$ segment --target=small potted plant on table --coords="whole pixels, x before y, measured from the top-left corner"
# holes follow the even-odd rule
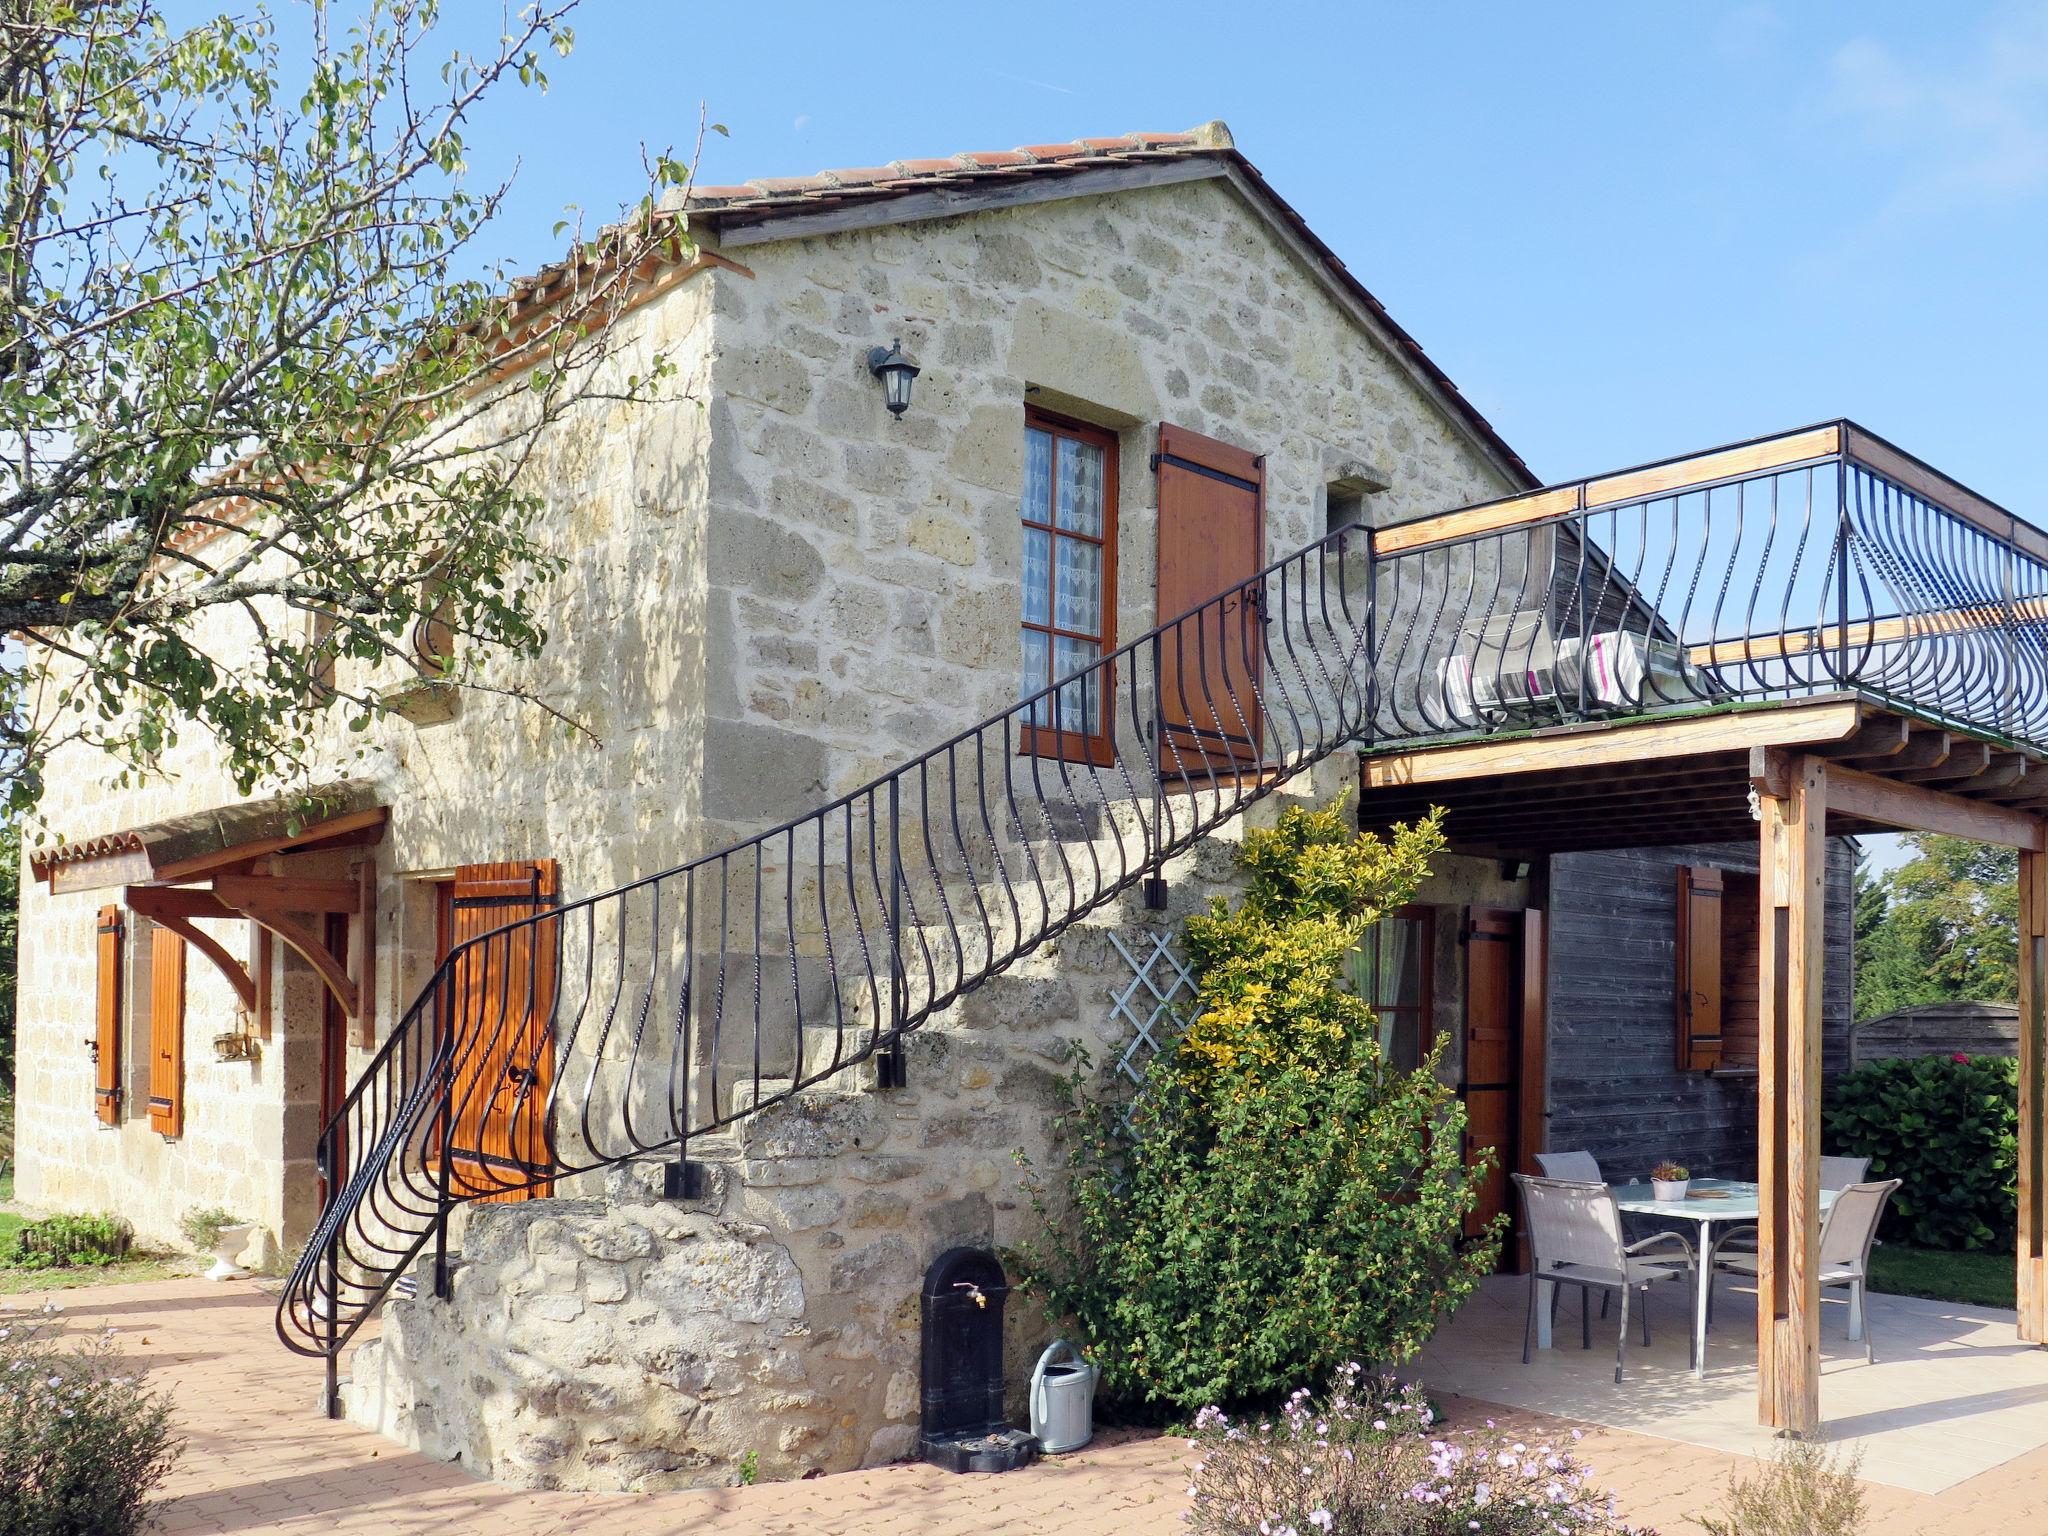
[[[1689,1169],[1670,1160],[1665,1160],[1656,1165],[1651,1174],[1653,1197],[1658,1202],[1678,1202],[1686,1199],[1689,1186]]]

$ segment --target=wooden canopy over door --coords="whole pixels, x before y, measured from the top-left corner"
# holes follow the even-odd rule
[[[1263,457],[1179,427],[1162,424],[1155,464],[1158,480],[1157,611],[1162,624],[1202,607],[1161,639],[1157,681],[1162,732],[1159,769],[1167,777],[1182,778],[1247,767],[1259,761],[1262,742],[1260,696],[1264,640],[1261,585],[1251,579],[1264,567]]]
[[[450,1059],[446,1141],[450,1192],[459,1198],[521,1201],[547,1195],[552,1187],[545,1176],[554,1170],[546,1121],[554,1084],[553,1016],[557,993],[559,921],[520,923],[558,905],[558,868],[552,859],[461,865],[450,888],[448,937],[453,948],[453,971],[441,1022]]]

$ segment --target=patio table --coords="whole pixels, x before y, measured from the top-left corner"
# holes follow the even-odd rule
[[[1698,1227],[1696,1250],[1698,1266],[1694,1300],[1694,1375],[1704,1376],[1707,1323],[1707,1301],[1712,1278],[1708,1263],[1716,1225],[1757,1224],[1760,1215],[1759,1186],[1752,1182],[1711,1179],[1690,1180],[1688,1198],[1678,1201],[1655,1200],[1650,1183],[1609,1184],[1621,1212],[1695,1223]],[[1537,1306],[1538,1344],[1550,1348],[1549,1307]],[[1834,1191],[1822,1190],[1820,1197],[1821,1214],[1833,1203]]]

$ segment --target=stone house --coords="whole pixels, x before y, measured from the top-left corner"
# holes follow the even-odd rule
[[[1528,492],[1534,475],[1214,123],[1189,133],[1101,139],[692,191],[685,208],[697,253],[632,315],[632,347],[675,364],[675,401],[585,414],[555,434],[534,466],[558,554],[547,654],[506,672],[589,727],[598,747],[560,739],[522,705],[484,695],[414,701],[337,767],[324,818],[302,827],[235,795],[201,742],[177,747],[164,777],[116,789],[83,753],[53,764],[46,816],[66,840],[37,850],[23,876],[18,1193],[35,1205],[118,1211],[160,1241],[189,1208],[224,1206],[305,1255],[283,1316],[288,1340],[335,1347],[381,1304],[383,1333],[348,1359],[347,1411],[410,1443],[532,1485],[643,1488],[726,1479],[746,1452],[772,1477],[908,1454],[918,1433],[918,1282],[944,1249],[1016,1243],[1034,1219],[1012,1154],[1038,1158],[1072,1040],[1117,1063],[1173,1003],[1173,925],[1229,882],[1243,818],[1351,786],[1358,763],[1269,702],[1315,668],[1264,660],[1257,720],[1226,720],[1237,628],[1272,618],[1243,594],[1287,551],[1316,551],[1323,602],[1360,597],[1330,535]],[[1678,847],[1523,858],[1459,850],[1360,961],[1393,1051],[1416,1060],[1434,1030],[1473,1109],[1476,1150],[1584,1144],[1627,1173],[1666,1153],[1739,1166],[1753,1161],[1755,1032],[1707,1067],[1669,1058],[1686,889],[1754,878],[1755,848]],[[1116,662],[1147,682],[1149,719],[1061,680],[1186,612],[1185,644]],[[1481,1073],[1465,1042],[1528,1029],[1548,1016],[1550,1049]],[[908,410],[891,416],[869,359],[897,343],[921,366]],[[1846,944],[1846,861],[1831,867],[1831,943]],[[1143,753],[1150,786],[1119,800],[1101,784]],[[1615,1045],[1656,1044],[1615,1102]],[[1830,1052],[1847,1037],[1846,965],[1828,1007]],[[1011,1312],[1013,1365],[1044,1329],[1020,1305]],[[1452,557],[1434,579],[1472,578],[1480,560]]]

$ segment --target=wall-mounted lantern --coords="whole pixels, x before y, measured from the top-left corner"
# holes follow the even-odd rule
[[[900,418],[909,407],[912,391],[912,382],[921,371],[902,349],[899,337],[887,348],[876,346],[868,354],[868,364],[871,374],[882,380],[885,391],[885,404],[892,416]]]

